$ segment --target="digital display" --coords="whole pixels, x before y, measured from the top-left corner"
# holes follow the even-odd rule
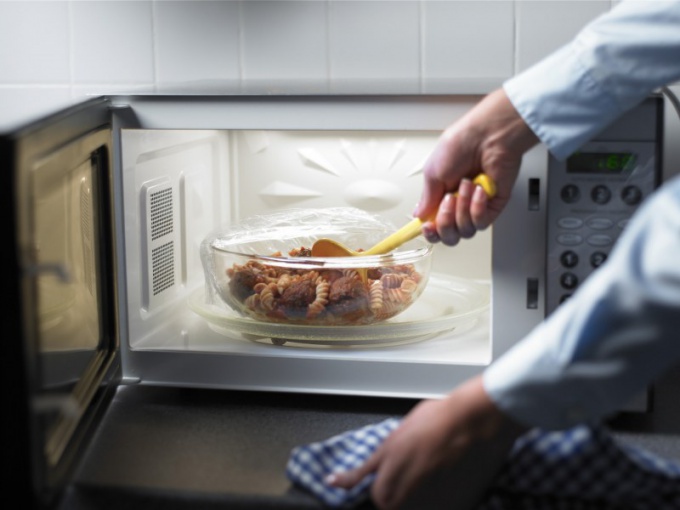
[[[636,165],[637,155],[630,153],[620,153],[600,152],[596,153],[590,152],[577,152],[568,158],[566,164],[566,169],[568,173],[583,173],[606,174],[619,174],[631,169]]]

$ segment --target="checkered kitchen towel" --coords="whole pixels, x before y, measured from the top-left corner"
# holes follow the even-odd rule
[[[388,419],[382,422],[338,435],[327,440],[297,447],[292,452],[286,469],[288,478],[295,483],[310,491],[327,505],[333,507],[350,507],[368,498],[369,488],[375,476],[369,475],[350,490],[328,486],[323,479],[331,473],[350,470],[363,464],[379,446],[400,423],[399,419]]]
[[[495,484],[479,510],[510,510],[519,508],[526,510],[680,510],[680,463],[661,458],[643,449],[622,443],[614,439],[604,428],[581,426],[564,431],[547,432],[536,429],[528,432],[517,440]],[[287,474],[290,480],[311,492],[327,505],[333,507],[351,507],[367,499],[373,475],[368,476],[352,489],[346,490],[325,485],[324,478],[330,473],[352,469],[362,464],[400,423],[396,418],[337,435],[325,441],[301,446],[293,449],[287,467]]]

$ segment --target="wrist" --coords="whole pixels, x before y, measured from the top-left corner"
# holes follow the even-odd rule
[[[487,95],[480,104],[480,111],[474,113],[489,119],[486,126],[485,149],[506,153],[522,154],[539,143],[539,139],[515,108],[503,89],[499,89]]]
[[[485,441],[491,438],[503,439],[511,443],[522,434],[527,431],[529,427],[517,422],[497,406],[487,393],[484,386],[481,374],[471,379],[452,392],[447,398],[450,402],[450,407],[454,419],[453,424],[457,421],[456,415],[462,410],[465,414],[466,429],[471,432],[471,439],[478,441]]]

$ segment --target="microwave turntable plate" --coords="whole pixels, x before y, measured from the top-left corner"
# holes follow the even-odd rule
[[[482,282],[433,273],[423,293],[412,306],[400,314],[386,321],[370,325],[320,326],[295,325],[263,322],[243,316],[226,306],[205,303],[204,289],[200,289],[191,294],[187,302],[190,309],[207,321],[212,330],[223,335],[228,340],[236,340],[290,347],[365,347],[388,346],[423,341],[445,332],[456,330],[460,332],[469,330],[477,321],[481,314],[488,309],[490,300],[490,284]]]

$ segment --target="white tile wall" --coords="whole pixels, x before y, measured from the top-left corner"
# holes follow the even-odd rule
[[[66,2],[0,2],[0,84],[33,84],[37,83],[70,84],[69,51],[69,10]]]
[[[241,64],[239,52],[239,2],[224,2],[168,1],[156,3],[154,9],[156,80],[159,84],[183,82],[220,81],[239,80],[241,73]]]
[[[246,81],[267,80],[273,78],[281,80],[325,80],[328,75],[327,20],[327,3],[294,0],[284,1],[267,0],[241,2],[241,27],[242,78]]]
[[[237,84],[247,83],[310,82],[324,83],[330,91],[362,90],[388,92],[395,88],[417,92],[463,92],[484,93],[501,84],[504,79],[530,65],[571,38],[583,25],[617,4],[618,0],[267,0],[111,0],[89,1],[67,0],[0,0],[0,107],[18,97],[30,97],[38,105],[67,96],[145,90],[186,82]],[[0,108],[0,117],[9,110]]]
[[[611,0],[573,1],[548,1],[516,0],[517,37],[516,60],[516,71],[522,71],[568,41],[586,24],[611,8]]]
[[[419,91],[420,59],[420,4],[416,1],[331,1],[329,3],[329,28],[330,81],[342,85],[348,83],[352,84],[361,79],[378,80],[387,92],[393,87],[415,91]]]
[[[72,15],[72,37],[73,79],[75,83],[125,84],[130,83],[151,83],[155,80],[153,42],[152,1],[138,1],[130,2],[120,1],[76,2],[70,4]]]
[[[437,0],[429,0],[422,3],[422,68],[423,88],[425,92],[440,92],[455,87],[457,82],[478,79],[498,83],[513,75],[514,39],[514,3],[507,1],[466,1],[444,2]]]

